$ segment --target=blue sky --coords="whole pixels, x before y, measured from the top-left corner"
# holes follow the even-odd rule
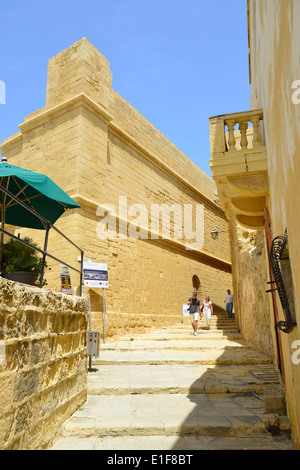
[[[246,0],[131,0],[31,0],[1,3],[0,56],[0,79],[6,85],[6,104],[0,104],[0,142],[16,132],[26,116],[45,105],[48,59],[85,36],[109,60],[113,78],[113,88],[141,113],[185,154],[210,176],[209,160],[210,156],[208,118],[214,115],[246,110],[250,108],[250,89],[249,85]]]

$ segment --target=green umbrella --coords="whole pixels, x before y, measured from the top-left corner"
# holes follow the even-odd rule
[[[68,209],[81,207],[46,175],[36,173],[4,162],[0,164],[0,187],[5,189],[15,196],[27,206],[32,209],[52,224]],[[38,229],[46,229],[45,223],[23,206],[19,204],[6,193],[2,191],[0,198],[2,229],[4,223],[24,227]]]
[[[45,243],[43,253],[43,259],[40,288],[42,284],[49,230],[52,227],[66,239],[81,251],[81,271],[71,267],[82,274],[83,252],[70,240],[56,228],[53,225],[58,218],[68,209],[81,207],[47,176],[39,173],[34,172],[6,163],[6,157],[1,159],[0,170],[0,192],[1,226],[0,247],[2,247],[4,232],[16,239],[15,235],[10,234],[4,230],[5,224],[9,224],[22,227],[46,230]],[[0,249],[0,266],[2,263],[2,254]],[[48,254],[54,259],[59,260],[52,255]],[[81,294],[81,284],[80,286],[80,296]]]

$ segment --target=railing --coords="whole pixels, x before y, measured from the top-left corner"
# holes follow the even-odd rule
[[[20,205],[37,217],[41,221],[45,224],[46,228],[46,232],[44,244],[44,249],[41,249],[25,241],[1,227],[0,228],[1,232],[25,245],[26,245],[37,251],[43,255],[42,262],[42,268],[41,270],[39,287],[41,288],[43,283],[43,279],[46,259],[47,256],[52,259],[66,266],[80,274],[80,284],[79,295],[82,296],[82,290],[83,268],[83,250],[79,247],[65,235],[45,218],[39,214],[32,208],[28,206],[17,197],[1,185],[0,186],[0,191],[2,191],[7,195],[14,200]],[[80,252],[81,258],[81,263],[80,270],[70,265],[64,261],[51,254],[47,250],[49,231],[51,227],[55,231],[67,241],[71,244]]]
[[[254,149],[262,146],[262,141],[260,125],[263,119],[263,114],[262,110],[256,110],[252,111],[232,114],[222,116],[224,120],[224,129],[227,147],[227,151],[236,151],[240,149],[242,150],[252,148]],[[227,126],[228,132],[228,138],[226,138],[226,131],[225,126]],[[235,125],[238,125],[238,130],[235,130]],[[251,122],[252,127],[248,127]]]
[[[283,257],[283,253],[287,242],[286,236],[277,236],[272,242],[269,256],[272,272],[274,277],[274,281],[269,281],[268,284],[275,284],[276,287],[265,292],[271,292],[276,291],[278,292],[281,303],[285,318],[285,321],[279,321],[276,325],[280,330],[286,333],[290,333],[294,328],[296,324],[293,320],[292,315],[290,309],[288,297],[284,283],[282,274],[280,266],[280,261],[288,258]]]

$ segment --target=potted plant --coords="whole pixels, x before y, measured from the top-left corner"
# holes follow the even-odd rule
[[[11,280],[31,285],[35,285],[37,279],[41,272],[42,262],[42,258],[38,256],[34,248],[28,246],[15,239],[11,239],[10,241],[2,246],[2,277]],[[37,247],[30,238],[27,237],[23,240],[36,247]],[[42,285],[46,284],[45,280]]]

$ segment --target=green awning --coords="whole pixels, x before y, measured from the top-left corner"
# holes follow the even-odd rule
[[[81,207],[47,176],[5,163],[0,163],[0,191],[2,186],[28,206],[33,209],[52,224],[68,209]],[[37,229],[46,229],[45,224],[42,223],[39,218],[27,210],[3,192],[0,196],[1,215],[4,210],[5,216],[5,223],[18,226]]]

